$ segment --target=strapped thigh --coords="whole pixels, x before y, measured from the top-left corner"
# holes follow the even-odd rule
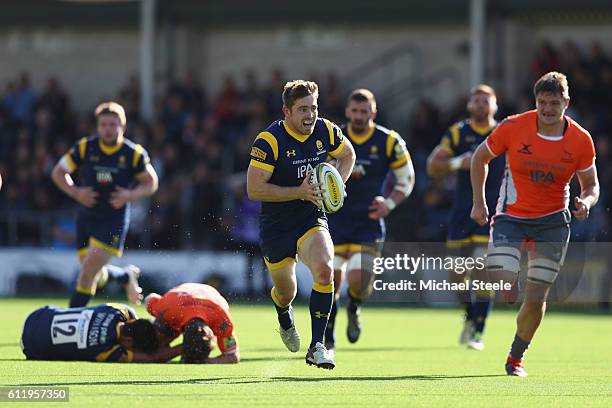
[[[560,264],[552,260],[545,258],[536,258],[528,261],[528,268],[527,279],[534,282],[541,283],[549,285],[553,284],[559,272],[560,268]]]
[[[487,271],[490,272],[507,271],[518,274],[520,270],[520,261],[521,253],[518,248],[511,246],[497,246],[497,248],[490,244],[485,263]]]

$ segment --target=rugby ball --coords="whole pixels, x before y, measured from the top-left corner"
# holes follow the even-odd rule
[[[310,179],[310,183],[313,184],[321,183],[324,190],[321,201],[321,209],[326,213],[335,213],[342,207],[344,200],[345,193],[344,188],[344,184],[341,176],[337,169],[332,165],[328,163],[319,163],[314,169]]]

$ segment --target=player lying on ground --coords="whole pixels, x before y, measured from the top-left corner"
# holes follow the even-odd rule
[[[189,363],[227,364],[238,363],[240,359],[238,344],[227,301],[216,289],[209,285],[193,283],[185,283],[172,289],[162,296],[152,293],[146,297],[145,302],[148,312],[156,318],[155,325],[160,335],[161,344],[167,344],[179,335],[183,333],[183,350],[181,362]],[[222,354],[216,357],[209,357],[210,352],[214,349],[216,343]]]
[[[109,362],[129,362],[156,363],[167,362],[181,353],[182,346],[171,347],[165,346],[160,347],[158,337],[153,323],[146,319],[139,319],[131,308],[122,304],[102,304],[96,306],[81,308],[60,308],[53,306],[46,306],[38,309],[29,315],[25,322],[21,339],[22,351],[28,360],[71,360]]]

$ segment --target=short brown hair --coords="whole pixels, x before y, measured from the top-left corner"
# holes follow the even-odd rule
[[[283,105],[290,109],[291,109],[297,100],[305,97],[310,95],[314,95],[316,99],[318,96],[318,85],[314,81],[295,80],[286,83],[283,90],[282,97]]]
[[[348,102],[352,101],[359,102],[366,102],[371,103],[372,111],[376,111],[376,100],[374,94],[370,90],[361,88],[355,90],[349,95]]]
[[[152,322],[146,319],[139,319],[126,322],[123,326],[121,332],[121,336],[130,337],[133,339],[133,347],[147,354],[152,354],[156,352],[159,346],[155,328]]]
[[[535,97],[542,92],[549,92],[556,95],[559,95],[566,99],[569,99],[569,87],[568,83],[567,78],[564,74],[554,71],[545,74],[537,80],[533,88],[534,96]]]
[[[207,325],[202,319],[192,319],[183,327],[183,347],[181,359],[181,362],[190,364],[199,363],[205,363],[211,351],[211,339],[207,334],[205,330]]]
[[[118,103],[111,101],[105,102],[98,105],[95,110],[95,117],[98,118],[102,115],[107,114],[112,114],[116,115],[119,119],[122,126],[126,126],[126,116],[124,108]]]
[[[495,90],[491,86],[484,84],[480,84],[475,86],[470,90],[470,96],[472,96],[480,93],[484,94],[489,95],[496,99],[496,94]]]

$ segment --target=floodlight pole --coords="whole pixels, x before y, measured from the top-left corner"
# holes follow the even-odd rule
[[[154,59],[155,37],[155,16],[156,0],[141,0],[140,3],[140,113],[142,118],[146,120],[152,119],[154,110]]]
[[[484,62],[484,40],[485,30],[486,0],[470,0],[470,79],[470,87],[472,87],[483,82]]]

